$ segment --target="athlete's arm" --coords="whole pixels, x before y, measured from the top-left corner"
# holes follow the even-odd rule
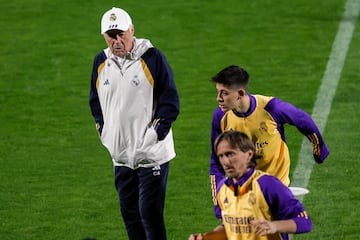
[[[216,197],[216,191],[218,183],[225,177],[225,174],[223,169],[215,153],[214,148],[214,144],[216,139],[221,133],[221,120],[225,113],[222,111],[220,107],[217,107],[213,113],[213,115],[210,136],[210,145],[211,150],[210,159],[210,173],[211,189],[214,206],[214,212],[215,216],[219,219],[221,219],[221,212],[220,208],[217,204]]]
[[[220,177],[222,178],[225,174],[223,169],[220,163],[218,158],[215,153],[214,148],[214,144],[217,137],[222,133],[221,126],[221,120],[225,113],[222,111],[220,107],[217,107],[213,113],[212,123],[211,127],[210,138],[211,151],[210,160],[210,175],[215,175],[216,177]]]
[[[252,223],[252,228],[257,235],[264,236],[271,234],[278,233],[296,233],[297,227],[295,221],[291,220],[280,220],[276,221],[260,220],[254,220]]]
[[[277,232],[286,233],[301,233],[310,232],[312,229],[312,222],[310,218],[307,214],[302,204],[292,193],[289,188],[285,186],[282,182],[275,177],[270,175],[263,175],[258,181],[263,194],[269,207],[274,221],[274,225],[271,225],[272,228],[277,230]],[[257,224],[267,224],[263,222],[254,222]],[[284,224],[283,227],[280,227],[281,224]]]
[[[166,136],[170,130],[172,124],[176,119],[179,113],[180,105],[178,93],[176,87],[172,70],[165,57],[159,49],[155,48],[150,48],[142,57],[150,71],[154,80],[154,99],[155,109],[153,122],[152,124],[156,131],[158,136],[158,140],[163,140]]]
[[[96,124],[96,128],[100,136],[103,126],[103,117],[97,91],[97,86],[98,71],[101,66],[106,59],[106,55],[105,55],[104,51],[101,51],[94,59],[92,72],[90,86],[89,103],[92,115],[93,115]]]
[[[277,98],[271,99],[265,108],[278,124],[278,129],[284,141],[285,141],[285,137],[283,125],[287,123],[294,126],[305,136],[309,139],[313,146],[313,154],[314,158],[317,163],[322,163],[329,154],[329,149],[325,143],[319,130],[315,123],[309,114],[302,110],[287,102],[281,100]]]

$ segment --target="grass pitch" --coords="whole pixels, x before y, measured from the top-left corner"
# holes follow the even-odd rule
[[[0,239],[8,240],[57,239],[79,239],[92,236],[98,240],[126,239],[126,233],[120,217],[117,197],[113,183],[111,159],[98,140],[88,105],[89,82],[93,57],[105,44],[100,33],[100,18],[105,11],[113,6],[125,7],[132,16],[137,37],[148,38],[165,53],[173,69],[181,100],[181,113],[174,125],[174,132],[177,156],[171,164],[165,210],[168,238],[175,240],[186,239],[190,233],[210,230],[217,222],[213,215],[209,184],[209,137],[211,114],[216,105],[215,89],[208,79],[222,68],[230,64],[242,65],[251,75],[250,92],[280,97],[311,113],[345,5],[345,0],[253,1],[192,1],[174,2],[155,0],[150,3],[142,1],[76,1],[14,0],[1,2],[0,77],[0,136]],[[332,154],[323,165],[315,165],[309,184],[310,194],[306,195],[303,202],[314,223],[314,232],[298,236],[294,239],[357,239],[360,228],[358,215],[360,190],[356,183],[360,181],[357,164],[360,159],[358,141],[360,112],[357,105],[360,99],[359,71],[360,47],[360,31],[357,23],[326,128],[323,134]],[[297,130],[289,126],[286,130],[294,170],[303,137]]]

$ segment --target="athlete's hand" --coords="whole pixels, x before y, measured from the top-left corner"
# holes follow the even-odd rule
[[[189,240],[204,240],[203,236],[204,235],[200,233],[198,234],[191,234],[188,239]]]
[[[147,128],[143,138],[143,142],[140,148],[140,149],[144,150],[143,149],[153,145],[157,143],[158,141],[158,137],[156,132],[154,128],[152,127],[148,127],[150,128]]]
[[[273,234],[277,232],[276,225],[270,221],[264,220],[254,220],[252,223],[252,228],[257,235],[261,236],[265,236],[271,234]]]

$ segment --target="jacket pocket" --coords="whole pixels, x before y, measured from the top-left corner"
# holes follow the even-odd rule
[[[142,144],[139,149],[142,151],[147,151],[145,150],[149,148],[158,142],[158,138],[156,130],[152,127],[148,127],[146,131],[144,136]]]

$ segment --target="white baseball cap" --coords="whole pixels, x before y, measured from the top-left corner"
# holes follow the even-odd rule
[[[116,29],[123,31],[127,31],[132,24],[132,22],[131,18],[127,12],[122,9],[114,7],[103,14],[101,21],[101,34],[105,34],[104,33],[109,30]]]

